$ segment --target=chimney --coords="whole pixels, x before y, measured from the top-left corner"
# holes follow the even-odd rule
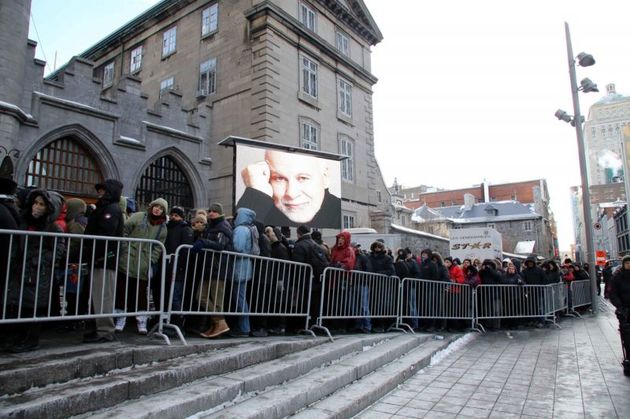
[[[471,210],[475,203],[475,199],[474,195],[467,193],[465,194],[464,195],[464,207],[466,211],[467,211]]]
[[[609,95],[613,95],[616,94],[616,88],[614,83],[610,83],[606,85],[607,94]]]

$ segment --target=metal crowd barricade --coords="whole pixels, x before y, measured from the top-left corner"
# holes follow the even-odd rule
[[[560,315],[567,312],[568,308],[568,302],[566,288],[565,284],[561,282],[553,284],[549,285],[553,288],[554,307],[554,311],[556,316]]]
[[[472,293],[472,288],[467,284],[411,278],[403,278],[399,295],[399,311],[398,326],[406,328],[413,332],[420,324],[420,320],[427,320],[431,322],[451,320],[462,320],[470,323],[470,327],[474,328],[474,313]]]
[[[549,322],[557,326],[555,314],[555,288],[551,285],[508,285],[498,284],[494,285],[482,284],[475,288],[475,320],[480,329],[485,330],[484,326],[478,322],[482,320],[489,320],[486,324],[494,328],[499,328],[501,319],[531,318],[541,323]]]
[[[348,271],[343,269],[327,267],[322,274],[319,314],[316,324],[310,328],[323,330],[332,342],[333,338],[328,327],[324,326],[324,321],[337,320],[361,319],[370,320],[379,319],[384,322],[391,318],[391,329],[405,331],[397,327],[398,309],[398,297],[400,285],[400,279],[394,276],[358,271]]]
[[[237,316],[248,319],[252,316],[276,317],[279,322],[283,322],[290,318],[304,317],[305,321],[304,331],[314,336],[313,332],[308,329],[310,298],[312,290],[312,267],[308,264],[259,256],[247,255],[234,252],[205,249],[193,253],[191,245],[181,245],[170,258],[172,267],[169,271],[170,296],[168,302],[168,309],[164,317],[164,326],[174,329],[182,343],[187,344],[179,328],[173,321],[173,316]]]
[[[65,320],[74,321],[111,317],[154,316],[162,317],[164,310],[165,270],[165,259],[158,263],[159,256],[165,254],[165,248],[161,242],[154,240],[13,230],[0,230],[0,235],[8,245],[6,250],[9,256],[8,266],[0,268],[0,324],[40,322]],[[138,290],[144,288],[140,282],[132,279],[146,277],[146,288],[158,292],[153,301],[149,298],[139,298]],[[150,332],[170,343],[168,337],[162,333],[161,321]],[[112,296],[104,284],[113,278],[114,282]],[[155,285],[156,280],[159,284],[159,289]],[[129,298],[132,293],[135,297]]]
[[[587,306],[592,304],[591,285],[591,280],[580,280],[578,281],[572,281],[569,287],[572,297],[572,306],[568,308],[573,312],[575,308]]]

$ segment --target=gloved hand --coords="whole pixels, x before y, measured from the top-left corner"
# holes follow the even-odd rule
[[[202,250],[204,246],[204,242],[202,240],[198,240],[194,242],[192,246],[192,251],[193,253],[197,253],[201,251]]]

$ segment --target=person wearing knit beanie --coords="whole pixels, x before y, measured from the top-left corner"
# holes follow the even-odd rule
[[[223,208],[222,204],[218,203],[213,203],[209,208],[208,212],[214,212],[218,214],[219,215],[223,215]]]

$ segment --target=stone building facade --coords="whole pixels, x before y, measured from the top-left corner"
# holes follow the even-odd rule
[[[221,201],[230,212],[234,174],[232,149],[217,145],[225,137],[236,136],[348,156],[342,182],[342,226],[385,228],[392,213],[389,195],[374,155],[372,86],[377,81],[370,68],[370,49],[383,38],[362,0],[299,0],[164,0],[70,61],[54,73],[43,79],[43,62],[33,58],[35,44],[27,39],[29,1],[14,1],[0,12],[2,23],[3,44],[0,51],[3,77],[0,101],[3,132],[0,145],[13,152],[16,178],[22,185],[38,179],[40,185],[62,190],[65,194],[89,198],[94,193],[85,186],[95,178],[116,177],[125,182],[125,194],[143,202],[156,193],[170,193],[173,203],[190,207],[207,206],[210,202]],[[77,170],[58,176],[65,164],[53,151],[62,146],[66,157],[69,142],[90,165],[90,177],[80,177]],[[56,167],[54,177],[44,166]],[[69,178],[72,182],[60,183],[59,177]]]

